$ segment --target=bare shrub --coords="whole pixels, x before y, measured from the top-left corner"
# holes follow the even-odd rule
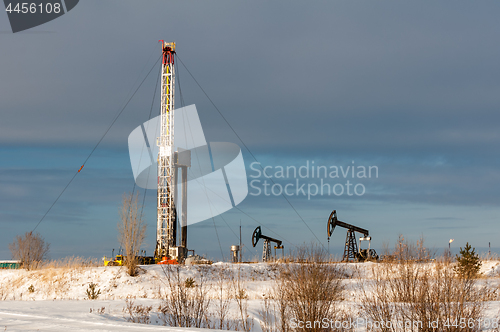
[[[133,323],[150,324],[150,313],[152,309],[152,306],[138,305],[134,305],[134,299],[127,297],[125,301],[126,305],[125,310],[128,315],[127,320],[128,321]]]
[[[335,261],[334,256],[330,255],[325,251],[323,247],[319,246],[315,242],[308,244],[304,243],[304,244],[296,247],[291,251],[290,255],[286,257],[286,262],[290,263],[295,262],[299,263],[312,262],[323,262],[321,263],[333,262]],[[336,261],[341,261],[340,259]]]
[[[418,263],[413,260],[404,259],[397,262],[384,263],[373,268],[373,280],[364,282],[362,286],[362,298],[360,306],[362,312],[372,330],[379,331],[479,331],[478,320],[482,316],[485,306],[485,300],[489,291],[484,287],[479,287],[473,279],[457,278],[452,265],[448,262],[431,264]],[[454,322],[459,324],[454,326]]]
[[[274,322],[278,331],[285,332],[289,330],[289,326],[290,306],[288,295],[287,283],[280,281],[282,279],[278,279],[276,282],[275,287],[271,294],[275,300],[274,304],[275,304],[274,308],[275,313],[274,315],[276,318]],[[267,329],[272,329],[272,327],[268,325]]]
[[[233,292],[232,285],[233,285],[234,275],[232,271],[223,266],[219,267],[216,267],[216,285],[217,296],[215,300],[215,310],[214,314],[216,322],[214,323],[214,327],[221,329],[232,330],[232,324],[228,317],[229,309],[232,301],[231,296]]]
[[[193,327],[200,328],[209,326],[208,309],[210,302],[208,295],[209,287],[207,283],[206,271],[206,267],[201,266],[197,266],[197,276],[193,279],[196,281],[193,287],[187,286],[185,280],[182,279],[181,272],[182,267],[178,265],[161,266],[166,277],[168,291],[165,298],[161,303],[159,307],[159,317],[162,321],[164,325],[179,327]]]
[[[49,247],[50,245],[46,243],[42,236],[38,233],[26,232],[24,236],[16,236],[13,243],[9,244],[9,248],[11,252],[13,258],[21,262],[21,267],[30,270],[37,267],[41,265],[42,262],[48,258]]]
[[[435,258],[436,250],[425,247],[425,243],[423,235],[420,237],[416,244],[404,238],[404,236],[400,234],[397,241],[394,249],[391,254],[388,255],[389,260],[404,261],[408,261],[408,260],[420,262],[426,262],[430,261]],[[388,247],[384,248],[384,252],[389,252]]]
[[[293,321],[316,322],[326,319],[336,321],[347,316],[339,307],[338,303],[342,300],[344,289],[342,278],[346,277],[343,269],[339,265],[328,262],[329,257],[322,247],[314,245],[297,249],[295,257],[290,257],[289,260],[299,262],[279,265],[279,273],[274,288],[269,296],[265,296],[259,315],[261,319],[261,330],[271,332],[278,331],[282,332],[293,331],[323,331],[325,327],[316,325],[310,327],[302,326],[294,326]]]
[[[190,277],[188,278],[186,278],[185,283],[186,288],[190,288],[195,287],[196,283],[194,279]]]
[[[87,299],[92,300],[97,300],[98,298],[101,293],[100,289],[97,289],[96,291],[97,285],[94,283],[92,281],[89,285],[87,290],[86,291]]]
[[[325,251],[320,246],[310,246],[307,250],[303,263],[284,265],[278,280],[280,294],[285,297],[287,307],[284,311],[290,315],[289,319],[294,318],[298,321],[320,321],[325,318],[336,321],[339,313],[337,306],[337,301],[341,301],[344,288],[341,279],[344,275],[342,269],[337,265],[325,263],[326,257]],[[306,330],[309,331],[321,331],[322,327],[313,327]],[[281,317],[282,322],[287,317]]]
[[[121,245],[124,249],[126,258],[124,263],[127,269],[127,273],[131,276],[137,275],[137,270],[138,260],[136,256],[145,238],[146,224],[142,218],[141,214],[139,212],[138,199],[138,195],[128,194],[130,195],[124,195],[122,205],[120,212],[120,220],[118,224],[118,238]]]
[[[0,301],[3,301],[7,299],[8,294],[7,287],[3,284],[1,284],[0,287]]]
[[[276,304],[273,300],[270,295],[264,294],[263,301],[260,309],[258,313],[260,320],[260,325],[262,332],[277,332],[280,325],[276,317]]]
[[[239,318],[236,322],[235,330],[242,330],[246,332],[251,330],[253,326],[253,321],[250,317],[248,313],[248,295],[245,288],[245,284],[242,278],[240,266],[238,266],[238,271],[235,276],[233,280],[233,285],[234,297],[238,308]]]
[[[90,308],[89,312],[91,313],[96,312],[96,313],[101,315],[105,313],[105,308],[104,306],[102,307],[97,309],[91,308]]]

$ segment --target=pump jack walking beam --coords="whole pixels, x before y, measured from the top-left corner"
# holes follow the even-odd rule
[[[346,223],[338,220],[336,210],[333,210],[333,211],[330,215],[327,226],[328,238],[330,238],[336,226],[342,227],[347,229],[353,231],[361,233],[366,237],[369,236],[369,231],[365,229]]]

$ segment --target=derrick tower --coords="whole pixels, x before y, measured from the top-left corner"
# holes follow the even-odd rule
[[[157,139],[157,145],[159,146],[158,161],[158,179],[157,202],[157,240],[155,256],[159,258],[169,256],[169,248],[176,246],[176,214],[174,202],[175,189],[174,148],[174,97],[175,75],[174,63],[175,49],[175,42],[168,43],[161,40],[162,48],[161,96],[160,135]]]

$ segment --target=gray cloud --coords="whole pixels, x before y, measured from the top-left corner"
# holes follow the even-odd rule
[[[497,151],[500,141],[498,132],[500,97],[498,82],[500,46],[496,41],[499,27],[497,2],[472,3],[463,1],[449,3],[422,1],[413,3],[393,1],[377,2],[290,1],[266,2],[173,2],[95,1],[82,2],[68,14],[36,29],[55,33],[2,34],[0,146],[6,149],[19,149],[19,154],[0,164],[1,225],[10,225],[8,237],[38,218],[99,139],[146,72],[159,55],[158,39],[177,40],[179,55],[248,146],[264,165],[296,164],[308,159],[327,164],[355,162],[375,164],[380,167],[380,179],[367,182],[368,194],[361,198],[318,197],[310,201],[297,198],[290,199],[317,234],[324,234],[324,217],[335,207],[354,220],[379,222],[388,238],[398,231],[421,232],[435,223],[465,227],[466,219],[456,207],[469,208],[481,216],[482,223],[494,225],[500,177]],[[121,194],[132,186],[126,151],[127,137],[131,130],[147,119],[155,85],[156,69],[103,141],[97,153],[47,220],[47,229],[56,229],[70,218],[75,225],[64,230],[94,234],[82,226],[97,227],[102,223],[111,234]],[[240,207],[298,244],[313,237],[282,198],[249,197]],[[196,103],[208,140],[240,143],[178,62],[183,97],[187,104]],[[68,159],[42,156],[62,148],[79,150]],[[225,215],[232,226],[241,218],[253,228],[255,222],[233,210]],[[66,246],[85,247],[74,233],[60,247]],[[192,231],[195,239],[203,239],[202,229],[212,227],[208,221]],[[98,240],[115,235],[97,235],[95,252],[108,248]],[[219,245],[206,240],[214,256]],[[433,234],[430,241],[442,242],[441,235]],[[425,207],[426,217],[413,217]],[[34,158],[29,154],[38,149],[44,151]],[[221,230],[221,237],[233,234],[228,230]],[[156,99],[153,114],[159,113]],[[9,30],[4,21],[0,30]],[[397,228],[396,220],[406,220]],[[154,208],[148,217],[154,221]],[[31,209],[23,211],[27,201]],[[223,239],[224,248],[231,243]],[[252,158],[244,151],[247,162]],[[148,203],[154,207],[154,196]]]

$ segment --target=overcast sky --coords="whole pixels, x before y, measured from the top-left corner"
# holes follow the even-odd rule
[[[110,1],[84,0],[64,16],[35,28],[12,34],[6,14],[0,14],[0,182],[0,259],[10,259],[8,244],[17,235],[33,229],[72,177],[160,55],[158,40],[175,41],[181,59],[262,166],[299,167],[311,163],[327,166],[378,166],[378,177],[352,180],[365,186],[365,195],[287,196],[298,215],[282,196],[253,195],[255,190],[235,209],[190,227],[188,241],[196,252],[217,259],[228,257],[230,244],[236,244],[240,219],[247,259],[261,254],[261,248],[251,248],[250,237],[256,226],[263,225],[263,233],[284,239],[286,249],[316,240],[327,248],[326,222],[331,210],[336,209],[341,220],[369,229],[373,239],[372,246],[378,249],[385,243],[393,245],[400,233],[415,241],[422,233],[430,247],[442,250],[453,237],[456,249],[468,242],[484,251],[490,243],[497,251],[500,213],[500,161],[498,150],[500,139],[500,46],[498,42],[500,2],[494,1],[314,1]],[[100,257],[118,248],[116,226],[122,194],[132,190],[134,181],[128,155],[127,138],[131,131],[148,119],[159,69],[157,65],[84,167],[37,229],[50,243],[53,258],[69,255]],[[185,105],[196,104],[208,142],[234,142],[242,148],[250,183],[256,173],[251,167],[252,157],[186,71],[180,64],[177,72]],[[156,212],[155,191],[147,192],[145,210],[148,226],[147,251],[154,252]],[[341,253],[346,231],[336,230],[329,244],[331,252]],[[159,114],[159,95],[155,95],[153,115]],[[295,183],[295,178],[275,179],[277,184]],[[330,184],[345,183],[345,179],[326,179]],[[319,179],[306,179],[306,184],[319,183]]]

